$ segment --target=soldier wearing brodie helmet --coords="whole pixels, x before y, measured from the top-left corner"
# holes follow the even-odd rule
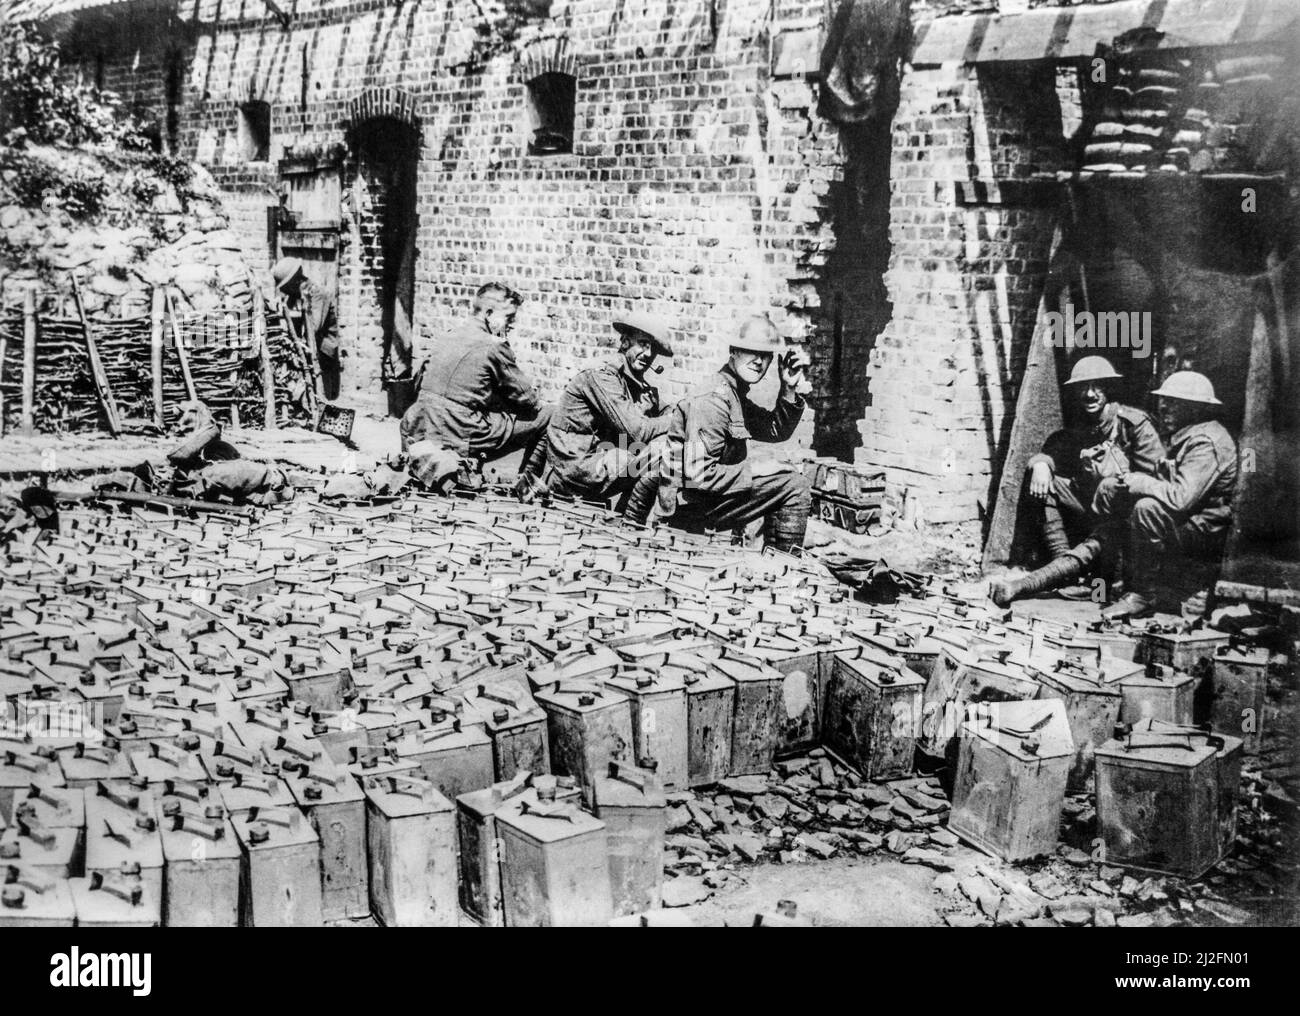
[[[1051,562],[1044,567],[1017,580],[997,579],[990,588],[990,597],[1002,607],[1023,596],[1058,587],[1083,574],[1097,558],[1103,545],[1093,537],[1099,521],[1092,509],[1092,498],[1103,478],[1128,472],[1153,473],[1164,452],[1156,427],[1145,412],[1111,400],[1110,387],[1120,376],[1104,356],[1085,356],[1076,363],[1064,387],[1063,401],[1071,418],[1070,425],[1052,434],[1028,465],[1028,493],[1041,514],[1038,521]]]
[[[785,551],[802,545],[811,504],[811,490],[805,476],[773,461],[754,462],[748,456],[748,441],[779,442],[791,438],[806,405],[798,389],[803,381],[805,364],[797,350],[784,348],[774,325],[764,316],[747,320],[731,344],[729,360],[711,384],[687,398],[675,413],[669,435],[674,483],[677,487],[677,513],[671,523],[690,529],[736,529],[762,517],[768,545]],[[765,376],[776,359],[781,388],[773,410],[764,409],[749,398],[750,388]]]
[[[1153,394],[1159,399],[1159,416],[1163,428],[1171,434],[1168,451],[1152,475],[1134,473],[1105,479],[1099,486],[1092,505],[1098,514],[1113,521],[1125,540],[1125,595],[1101,613],[1103,618],[1113,620],[1150,615],[1157,609],[1157,590],[1165,562],[1174,555],[1212,561],[1221,556],[1231,522],[1231,503],[1238,477],[1238,451],[1233,437],[1215,417],[1221,404],[1208,377],[1193,371],[1175,371]]]

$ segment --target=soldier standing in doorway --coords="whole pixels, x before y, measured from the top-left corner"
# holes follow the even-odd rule
[[[305,277],[302,260],[289,257],[278,260],[272,269],[272,276],[278,291],[282,294],[284,310],[288,318],[288,324],[314,348],[321,375],[323,397],[327,400],[337,399],[340,391],[341,371],[339,356],[339,338],[334,294]]]

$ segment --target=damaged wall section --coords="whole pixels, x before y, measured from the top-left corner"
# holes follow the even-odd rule
[[[863,439],[856,460],[883,467],[891,484],[905,489],[913,511],[926,522],[975,528],[987,508],[992,479],[997,476],[1045,275],[1055,213],[1053,208],[1004,204],[995,183],[1065,169],[1068,161],[1053,66],[1045,64],[993,68],[953,65],[910,69],[904,77],[900,105],[894,120],[890,238],[892,246],[886,282],[894,313],[872,353],[869,380],[870,402],[858,426]],[[972,192],[984,197],[967,204]]]

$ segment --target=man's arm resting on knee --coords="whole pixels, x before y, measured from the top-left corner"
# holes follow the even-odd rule
[[[1202,505],[1223,467],[1214,444],[1209,438],[1198,437],[1190,440],[1180,450],[1176,459],[1163,461],[1159,470],[1164,476],[1154,476],[1142,473],[1130,472],[1126,479],[1127,487],[1135,497],[1153,497],[1175,513],[1190,514]]]

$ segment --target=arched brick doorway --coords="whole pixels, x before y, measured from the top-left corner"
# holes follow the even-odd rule
[[[411,371],[415,344],[414,290],[417,226],[417,183],[420,143],[420,126],[415,97],[399,89],[371,89],[351,102],[349,140],[356,163],[353,185],[358,247],[354,254],[358,308],[358,332],[363,356],[377,358],[379,380],[387,393],[388,411],[399,416],[409,403]]]

